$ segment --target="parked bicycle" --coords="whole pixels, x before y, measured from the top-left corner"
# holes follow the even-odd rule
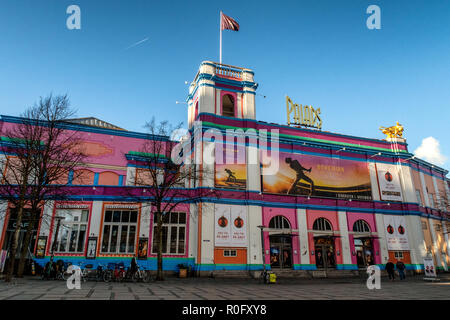
[[[66,272],[67,269],[63,260],[58,260],[56,263],[56,267],[55,271],[56,273],[55,278],[58,280],[65,280],[68,278],[68,274]]]
[[[105,281],[105,275],[107,272],[107,271],[102,264],[98,264],[96,271],[96,275],[95,279],[97,282],[100,281]]]
[[[121,282],[126,276],[125,268],[123,263],[108,263],[108,267],[103,276],[103,278],[105,282],[116,281]]]
[[[92,278],[93,265],[91,264],[86,264],[83,269],[83,267],[84,263],[80,261],[79,266],[81,270],[81,279],[84,283],[85,282],[91,278]]]
[[[143,268],[141,268],[138,264],[137,267],[137,271],[135,271],[132,275],[132,281],[135,282],[141,281],[144,282],[149,282],[151,279],[151,277],[149,273]]]

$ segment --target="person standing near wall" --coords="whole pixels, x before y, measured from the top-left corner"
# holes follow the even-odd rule
[[[405,275],[405,265],[402,261],[398,260],[400,261],[397,261],[396,266],[399,273],[400,280],[404,280],[406,278]]]
[[[394,275],[395,266],[392,261],[388,261],[386,264],[385,268],[389,276],[389,279],[392,281],[396,280],[395,279],[395,273]]]

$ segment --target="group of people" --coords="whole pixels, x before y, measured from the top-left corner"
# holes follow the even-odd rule
[[[394,263],[392,261],[388,261],[386,264],[385,268],[388,274],[390,280],[393,281],[395,280],[395,268],[397,268],[399,274],[400,280],[404,280],[406,278],[405,275],[405,271],[406,267],[404,263],[403,262],[399,260],[394,266]]]

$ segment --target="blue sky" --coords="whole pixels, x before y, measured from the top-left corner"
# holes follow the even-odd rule
[[[450,159],[450,136],[448,129],[450,110],[450,2],[441,0],[411,1],[327,1],[323,0],[293,1],[178,1],[28,0],[3,0],[0,5],[0,29],[2,33],[0,44],[0,114],[18,115],[42,95],[68,93],[79,117],[94,116],[132,131],[144,131],[143,124],[153,116],[176,123],[187,120],[186,105],[174,103],[185,100],[188,88],[184,81],[192,81],[200,63],[205,60],[219,61],[219,10],[239,21],[240,32],[223,31],[223,63],[250,68],[255,71],[255,79],[259,84],[256,102],[258,120],[286,124],[285,94],[298,103],[322,108],[323,130],[372,138],[384,138],[378,127],[392,125],[398,120],[405,128],[405,134],[411,153],[420,146],[423,139],[431,136],[440,143],[440,153]],[[81,30],[68,30],[66,26],[66,9],[71,3],[81,7]],[[381,30],[369,30],[366,26],[366,9],[371,3],[381,7]],[[439,153],[427,139],[424,154]],[[449,159],[441,166],[450,170]],[[145,38],[149,39],[135,46],[129,47]]]

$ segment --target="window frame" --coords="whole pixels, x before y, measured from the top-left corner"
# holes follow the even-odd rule
[[[276,215],[271,218],[269,222],[269,228],[272,229],[283,230],[287,230],[291,229],[291,225],[289,219],[282,215]],[[273,226],[271,226],[271,225],[273,221]],[[288,227],[286,227],[286,222],[287,224]]]
[[[318,217],[314,222],[312,227],[314,231],[319,231],[332,232],[333,230],[333,226],[331,222],[327,219],[323,217]],[[319,228],[315,228],[316,224],[316,222],[318,227],[324,227],[323,229]],[[326,229],[325,227],[327,224],[330,228],[331,229]]]
[[[136,252],[136,248],[138,236],[139,222],[140,216],[138,208],[105,208],[103,216],[102,227],[102,233],[100,245],[100,254],[109,255],[134,255]],[[123,227],[127,227],[126,233],[126,237],[125,252],[121,252],[121,244]],[[115,244],[115,250],[111,252],[111,247],[113,234],[112,231],[114,226],[117,226],[117,232]],[[107,233],[108,238],[107,245],[107,251],[104,250],[105,230],[106,226],[110,227]],[[122,216],[123,212],[128,212],[128,222],[122,222]],[[114,212],[118,211],[120,212],[119,221],[114,221]],[[131,212],[136,212],[136,222],[131,222]],[[106,221],[108,211],[112,212],[111,213],[111,221]],[[133,226],[135,227],[134,236],[130,237],[131,232],[130,231]],[[129,251],[131,247],[130,244],[131,244],[130,239],[133,239],[132,251]]]
[[[372,231],[368,222],[362,219],[357,219],[353,224],[352,232],[363,233],[369,233]],[[367,231],[365,230],[367,227]]]
[[[237,257],[237,250],[235,249],[224,249],[223,252],[223,256],[226,258],[233,258]],[[229,254],[226,254],[227,253]]]
[[[90,212],[89,208],[57,208],[55,211],[53,226],[53,233],[56,233],[56,229],[57,225],[55,218],[56,216],[60,216],[62,212],[66,217],[70,215],[72,219],[70,221],[62,220],[58,232],[58,239],[53,239],[51,247],[52,249],[55,243],[55,253],[68,254],[78,254],[82,255],[85,251],[85,249],[87,242],[88,231]],[[72,237],[75,225],[77,226],[74,246],[75,250],[71,251]],[[65,246],[64,250],[61,250],[62,238],[65,233],[67,237],[66,237],[65,241]],[[82,225],[86,228],[83,230],[84,234],[81,238],[80,236]],[[82,221],[83,214],[86,214],[86,218],[85,221]],[[73,214],[74,211],[80,214]],[[75,221],[75,217],[80,219]],[[79,250],[80,244],[81,246],[80,250]],[[82,240],[81,245],[80,240]]]
[[[162,232],[164,232],[164,228],[167,228],[167,233],[165,239],[165,246],[166,250],[161,253],[164,255],[170,255],[183,256],[187,254],[187,237],[188,217],[188,213],[183,211],[173,211],[175,212],[170,212],[167,218],[163,217]],[[156,216],[153,212],[152,215],[152,230],[151,255],[157,255],[157,251],[155,247],[156,227],[157,227]],[[176,228],[176,242],[175,244],[176,252],[171,252],[172,244],[172,232],[173,228]],[[172,222],[172,214],[177,214],[177,222]],[[180,213],[184,214],[184,223],[180,223]],[[181,240],[180,233],[180,229],[184,228],[183,234],[183,238]],[[183,242],[183,252],[180,252],[180,242]],[[164,241],[164,234],[163,236],[163,243]],[[163,250],[164,248],[164,242],[163,244]]]
[[[221,96],[220,103],[221,107],[220,114],[221,116],[230,117],[237,117],[236,107],[237,101],[237,96],[236,96],[229,92],[223,92]],[[231,98],[232,108],[233,115],[227,114],[226,116],[224,113],[224,99],[227,95]]]

